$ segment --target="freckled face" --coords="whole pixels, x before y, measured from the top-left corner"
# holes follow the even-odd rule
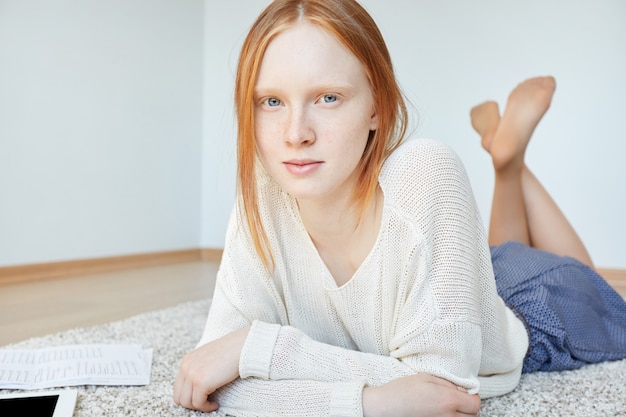
[[[270,175],[290,194],[300,201],[310,200],[331,201],[352,196],[357,177],[356,168],[363,154],[370,131],[377,129],[377,118],[370,86],[363,66],[357,58],[329,33],[309,23],[299,23],[279,35],[271,41],[264,55],[255,89],[255,124],[256,144],[261,162]]]

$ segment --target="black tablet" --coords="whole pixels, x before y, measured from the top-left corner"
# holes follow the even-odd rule
[[[5,417],[19,417],[23,416],[34,417],[72,417],[74,413],[77,397],[77,390],[58,390],[52,391],[25,393],[24,392],[0,395],[0,416]]]

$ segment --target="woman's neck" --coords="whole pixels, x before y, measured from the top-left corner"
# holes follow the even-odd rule
[[[382,191],[378,188],[374,196],[362,214],[359,212],[356,204],[352,199],[336,200],[322,204],[311,201],[299,201],[300,214],[304,225],[320,255],[338,284],[341,285],[349,280],[370,252],[376,240],[380,227],[382,215],[383,199]]]
[[[360,214],[357,209],[357,205],[355,201],[346,198],[345,200],[336,200],[323,202],[307,200],[299,200],[298,205],[302,221],[307,231],[314,241],[331,241],[352,235],[359,227],[359,222]]]

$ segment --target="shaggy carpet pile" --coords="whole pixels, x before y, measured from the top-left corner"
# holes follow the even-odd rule
[[[16,348],[36,348],[69,344],[108,343],[135,343],[154,350],[150,385],[139,387],[82,386],[78,388],[79,392],[75,417],[165,416],[186,417],[207,415],[177,407],[172,400],[172,386],[181,358],[196,345],[201,335],[210,301],[195,301],[169,308],[139,315],[123,320],[89,328],[76,329],[42,337],[30,339],[7,347]],[[571,417],[610,416],[626,416],[626,360],[619,361],[586,366],[578,370],[554,373],[539,373],[524,375],[517,389],[505,396],[484,400],[480,417],[520,417],[567,416]],[[3,394],[9,391],[0,390]]]

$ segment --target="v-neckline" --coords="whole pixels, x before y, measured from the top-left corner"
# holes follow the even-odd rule
[[[371,247],[351,277],[340,285],[337,282],[330,269],[319,252],[307,230],[303,222],[298,208],[297,201],[291,197],[291,207],[303,232],[306,237],[310,249],[315,255],[319,261],[322,278],[322,284],[326,289],[333,290],[339,290],[349,285],[358,277],[360,272],[370,259],[375,251],[380,242],[387,216],[385,193],[381,184],[379,184],[382,200],[380,206],[381,213],[376,236]]]

